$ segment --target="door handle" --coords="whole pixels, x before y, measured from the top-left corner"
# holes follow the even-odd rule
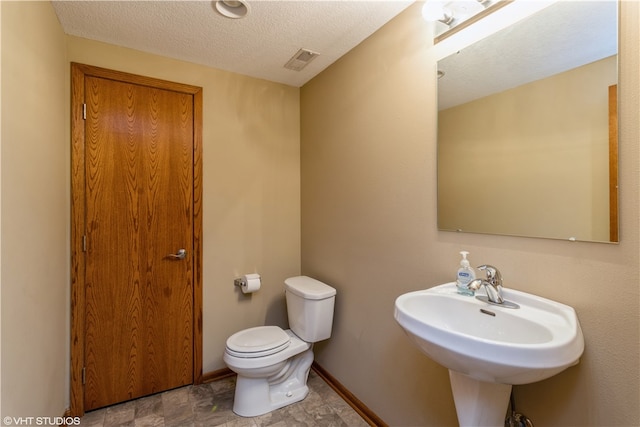
[[[185,249],[180,249],[174,254],[170,254],[165,257],[174,260],[181,260],[185,259],[187,252]]]

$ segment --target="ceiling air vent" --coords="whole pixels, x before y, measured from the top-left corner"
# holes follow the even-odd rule
[[[300,71],[315,58],[320,54],[306,49],[300,49],[284,66],[285,68],[290,69],[296,71]]]

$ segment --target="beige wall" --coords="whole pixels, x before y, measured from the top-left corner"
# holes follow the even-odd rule
[[[458,264],[458,250],[470,249],[472,262],[496,264],[504,274],[506,285],[572,305],[578,312],[587,346],[579,365],[540,383],[514,387],[518,408],[540,426],[627,426],[640,424],[639,335],[640,316],[639,265],[639,161],[638,2],[622,2],[620,153],[621,243],[616,245],[443,232],[436,228],[436,67],[427,24],[420,18],[420,3],[412,6],[308,84],[301,90],[302,271],[334,286],[338,289],[333,337],[316,348],[316,360],[375,412],[392,426],[432,426],[457,425],[446,369],[425,357],[411,344],[393,318],[393,302],[399,294],[451,281]]]
[[[22,3],[2,2],[2,55],[1,214],[2,355],[1,378],[3,416],[62,416],[67,405],[68,363],[68,305],[69,250],[68,237],[69,212],[68,149],[69,142],[66,107],[69,96],[68,73],[63,33],[49,3],[28,2]]]
[[[1,243],[0,245],[0,370],[1,372],[2,356],[2,332],[2,303],[1,305],[2,297],[2,266]],[[2,66],[1,51],[0,53],[0,109],[1,111],[2,99]],[[0,47],[2,43],[2,8],[0,5]],[[0,372],[0,416],[3,414],[2,409],[2,397],[1,374]],[[0,152],[2,145],[2,115],[0,110]],[[0,157],[0,189],[2,182],[2,169],[1,154]],[[2,211],[2,198],[0,194],[0,223],[1,225]],[[2,240],[2,228],[0,225],[0,243]]]
[[[300,272],[299,89],[79,38],[64,36],[49,2],[2,2],[2,310],[2,416],[60,416],[68,406],[69,350],[69,154],[69,61],[79,62],[203,87],[203,201],[204,373],[224,368],[222,357],[227,337],[240,329],[267,323],[286,326],[283,280]],[[232,279],[253,271],[262,274],[263,288],[249,297],[241,294]]]
[[[562,73],[438,112],[438,224],[440,229],[555,238],[594,241],[609,241],[609,118],[608,87],[617,83],[617,56],[613,56]]]
[[[225,367],[222,357],[227,337],[243,328],[271,323],[286,326],[286,313],[283,294],[283,279],[300,273],[299,102],[299,89],[227,72],[76,37],[68,37],[68,59],[72,61],[203,87],[203,230],[204,358],[203,369],[205,373]],[[233,284],[234,278],[253,271],[262,275],[262,289],[251,296],[242,295]]]

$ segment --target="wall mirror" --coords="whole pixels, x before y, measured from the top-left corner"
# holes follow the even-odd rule
[[[617,161],[617,97],[618,3],[614,1],[559,1],[514,24],[468,46],[438,61],[438,226],[439,230],[602,242],[618,242]]]

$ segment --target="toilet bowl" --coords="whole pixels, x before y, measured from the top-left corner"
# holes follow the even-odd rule
[[[310,368],[314,358],[312,350],[314,342],[329,338],[331,331],[335,295],[336,291],[326,284],[305,276],[299,276],[285,280],[288,317],[291,329],[285,330],[277,326],[259,326],[239,331],[228,338],[223,358],[228,367],[237,374],[233,411],[240,416],[254,417],[302,400],[308,395],[307,381]]]
[[[313,360],[312,345],[300,339],[291,331],[272,326],[265,326],[242,331],[229,337],[227,347],[223,359],[229,368],[238,374],[236,384],[233,410],[236,414],[247,417],[258,416],[304,399],[308,393],[307,380],[309,371]],[[238,335],[250,330],[254,332],[264,332],[268,335],[275,335],[273,328],[277,328],[281,333],[287,337],[287,342],[283,345],[275,341],[272,349],[264,349],[265,355],[257,356],[252,352],[242,354],[235,342],[239,341]]]

